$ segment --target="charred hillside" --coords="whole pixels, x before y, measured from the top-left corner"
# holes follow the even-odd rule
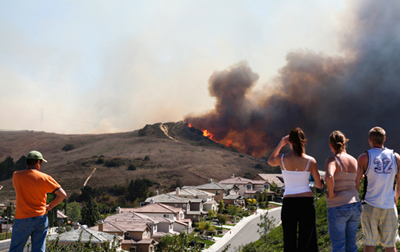
[[[167,191],[172,186],[177,184],[188,185],[206,184],[209,179],[222,180],[234,174],[240,176],[273,171],[259,159],[238,152],[234,149],[215,142],[204,136],[202,131],[188,126],[182,122],[176,123],[159,123],[152,125],[147,125],[139,130],[123,133],[91,135],[66,135],[42,132],[24,131],[0,131],[0,162],[11,156],[15,162],[23,155],[34,149],[41,151],[49,162],[42,167],[42,171],[51,175],[69,192],[78,191],[87,180],[87,184],[92,187],[122,185],[126,186],[132,179],[141,178],[146,178],[156,182],[155,187],[160,191]],[[0,182],[2,188],[0,198],[15,198],[11,178]],[[66,152],[66,145],[72,148]]]

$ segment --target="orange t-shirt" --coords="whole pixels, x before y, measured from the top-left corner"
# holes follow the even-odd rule
[[[51,193],[55,191],[61,187],[52,177],[35,169],[25,169],[27,170],[18,171],[14,172],[13,177],[13,185],[15,189],[17,202],[16,203],[16,208],[15,219],[22,219],[34,217],[41,216],[46,214],[46,207],[47,193]]]

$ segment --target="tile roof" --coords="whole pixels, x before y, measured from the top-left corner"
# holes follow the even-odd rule
[[[151,200],[153,200],[153,202],[166,203],[178,203],[187,204],[189,203],[191,199],[178,197],[173,195],[165,194],[160,194],[162,195],[158,195],[151,197],[147,198],[145,201],[146,203],[150,203]]]
[[[203,196],[210,197],[215,196],[215,194],[200,190],[196,188],[190,187],[182,187],[179,192],[179,197],[184,197],[182,196],[190,197]],[[167,194],[172,195],[176,196],[176,191],[174,191]]]
[[[262,179],[269,182],[270,183],[275,182],[278,186],[279,187],[283,187],[284,185],[282,174],[258,174]]]
[[[235,177],[231,178],[219,181],[219,183],[224,184],[244,184],[253,183],[253,181],[249,179],[240,177]]]
[[[241,195],[228,195],[224,197],[223,200],[231,200],[240,199],[241,197]]]
[[[212,182],[210,183],[209,183],[197,186],[196,188],[200,190],[230,190],[236,186],[233,184],[223,184],[216,182]],[[185,188],[184,186],[183,188]]]
[[[131,239],[124,239],[121,244],[125,245],[129,245],[144,244],[159,244],[156,242],[152,239],[143,239],[138,241]]]
[[[81,242],[86,242],[90,241],[93,243],[102,243],[108,241],[112,242],[115,236],[118,240],[122,240],[122,237],[107,233],[90,229],[77,229],[79,230],[75,230],[67,232],[61,233],[63,234],[52,235],[47,238],[50,240],[55,240],[59,235],[61,243],[62,242],[73,242],[77,241],[81,236]]]
[[[59,210],[57,210],[57,218],[64,219],[68,217],[64,214],[64,213]]]
[[[151,213],[170,214],[174,214],[178,213],[183,210],[180,208],[171,206],[157,202],[156,203],[143,206],[139,208],[131,208],[131,211],[138,213]],[[122,207],[121,211],[124,211]]]

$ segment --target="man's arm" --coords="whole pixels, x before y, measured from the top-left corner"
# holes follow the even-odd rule
[[[65,199],[67,195],[65,191],[60,187],[60,188],[55,191],[54,194],[56,194],[56,197],[50,204],[46,205],[46,210],[49,211],[51,210],[59,204]]]
[[[396,160],[398,168],[398,171],[395,177],[396,181],[395,192],[395,201],[397,202],[399,198],[400,194],[400,171],[399,173],[400,169],[400,155],[397,153],[395,153]]]
[[[359,191],[360,184],[361,180],[363,177],[368,165],[368,157],[367,153],[364,153],[360,155],[357,160],[358,161],[358,165],[356,181],[356,189]]]

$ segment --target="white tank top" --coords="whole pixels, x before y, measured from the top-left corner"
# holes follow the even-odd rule
[[[365,202],[371,205],[379,208],[388,209],[395,207],[394,192],[393,186],[395,177],[398,172],[398,168],[394,152],[393,150],[385,148],[373,148],[367,151],[369,159],[368,165],[366,170],[364,174],[366,175],[366,180],[365,184],[367,185],[364,191],[364,198]]]
[[[290,171],[286,170],[283,160],[284,153],[281,157],[282,167],[282,173],[285,185],[285,189],[284,196],[286,195],[302,193],[307,192],[311,192],[309,185],[310,172],[308,171],[310,160],[309,158],[308,160],[305,171]]]

